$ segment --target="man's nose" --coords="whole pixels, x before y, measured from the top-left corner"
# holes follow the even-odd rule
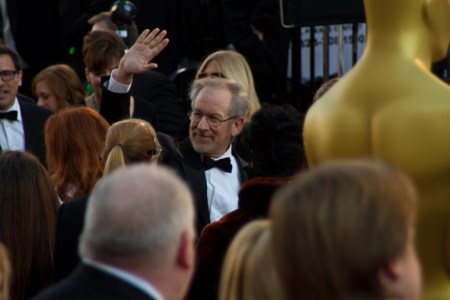
[[[202,116],[202,117],[199,122],[197,126],[197,128],[204,130],[208,130],[209,129],[209,125],[205,116]]]

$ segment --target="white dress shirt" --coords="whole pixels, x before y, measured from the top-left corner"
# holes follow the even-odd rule
[[[131,83],[129,84],[123,84],[118,82],[114,79],[114,75],[117,71],[117,69],[113,69],[111,73],[110,79],[107,84],[107,89],[112,92],[117,93],[128,93],[131,87]]]
[[[3,150],[12,150],[25,151],[25,138],[23,125],[20,105],[16,97],[12,107],[5,111],[0,112],[17,111],[17,121],[12,121],[5,119],[0,119],[0,145]]]
[[[164,299],[162,295],[148,282],[124,270],[108,265],[95,261],[89,259],[83,258],[83,263],[92,267],[98,269],[115,277],[119,278],[124,281],[142,291],[148,295],[156,300],[162,300]]]
[[[207,196],[211,222],[219,220],[224,215],[238,208],[238,194],[241,183],[238,164],[236,159],[232,154],[231,144],[229,148],[220,158],[211,158],[215,160],[229,157],[232,165],[232,172],[230,173],[224,171],[218,168],[212,168],[205,171],[205,175],[207,184]]]

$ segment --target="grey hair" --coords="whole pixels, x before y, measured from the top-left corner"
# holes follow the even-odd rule
[[[179,245],[180,237],[184,231],[191,231],[194,236],[194,213],[192,196],[186,184],[172,171],[160,166],[145,164],[139,164],[118,170],[100,180],[89,199],[80,246],[80,255],[84,258],[95,259],[105,257],[129,257],[149,254],[150,263],[158,265],[174,258]]]
[[[205,88],[218,89],[225,89],[231,92],[232,98],[230,105],[230,110],[229,112],[230,116],[245,116],[249,108],[250,103],[249,96],[247,92],[240,84],[235,81],[230,79],[218,78],[210,78],[206,77],[206,78],[199,79],[194,81],[190,89],[190,93],[189,94],[191,102],[191,107],[193,110],[195,103],[196,99],[201,90]]]

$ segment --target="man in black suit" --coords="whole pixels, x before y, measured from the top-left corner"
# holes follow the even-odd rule
[[[141,164],[119,170],[101,179],[90,196],[88,203],[85,223],[80,242],[80,253],[83,261],[69,277],[35,297],[36,300],[53,299],[180,299],[184,297],[191,278],[194,266],[194,241],[195,237],[194,222],[194,212],[191,193],[188,188],[176,174],[166,168],[153,165]]]
[[[170,151],[167,156],[171,158],[165,161],[169,166],[175,168],[187,182],[193,191],[196,204],[197,220],[197,229],[199,234],[206,224],[219,219],[225,214],[237,208],[238,192],[241,184],[247,177],[243,168],[246,163],[242,161],[232,149],[231,142],[242,130],[244,123],[244,116],[248,109],[249,104],[248,95],[239,84],[229,79],[217,78],[204,78],[194,82],[191,89],[192,112],[190,116],[190,124],[189,137],[180,144],[180,154]],[[131,84],[134,75],[142,73],[155,66],[150,61],[169,43],[165,36],[165,31],[161,32],[157,31],[159,37],[146,44],[143,39],[139,39],[122,58],[117,69],[113,71],[108,89],[112,89],[116,83],[123,86]],[[124,105],[125,109],[129,102]]]
[[[180,150],[183,157],[180,161],[178,169],[189,184],[194,193],[197,213],[197,226],[198,234],[209,222],[218,220],[227,213],[237,209],[238,193],[241,184],[248,178],[244,169],[247,163],[240,158],[232,148],[232,140],[239,134],[243,127],[244,116],[248,108],[248,97],[239,84],[231,80],[216,78],[205,78],[195,81],[192,86],[190,95],[192,110],[190,118],[189,138],[180,143]],[[229,170],[216,162],[225,161],[230,165]]]
[[[22,83],[22,72],[18,55],[12,50],[6,47],[0,47],[0,145],[3,150],[27,150],[34,154],[43,162],[45,161],[44,138],[44,128],[45,122],[52,112],[36,106],[18,94],[18,90]]]

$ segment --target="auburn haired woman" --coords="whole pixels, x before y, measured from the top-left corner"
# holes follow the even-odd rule
[[[42,70],[33,78],[32,85],[32,90],[34,95],[37,99],[37,105],[48,109],[55,113],[61,109],[71,107],[83,102],[85,97],[86,97],[84,88],[77,74],[69,65],[63,64],[59,64],[55,65],[52,65]]]
[[[68,201],[89,194],[96,183],[103,173],[102,152],[107,129],[109,128],[108,122],[98,113],[92,109],[87,107],[74,107],[59,112],[51,116],[47,121],[45,128],[45,138],[47,163],[49,172],[52,180],[56,187],[57,194],[62,201]]]

